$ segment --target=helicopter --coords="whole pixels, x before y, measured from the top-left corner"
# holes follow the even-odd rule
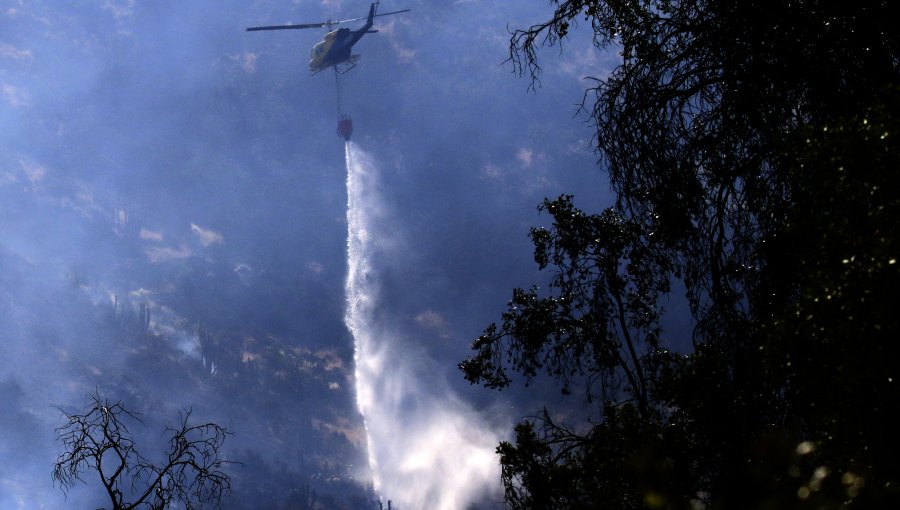
[[[313,46],[309,60],[310,75],[314,75],[330,67],[334,67],[336,72],[343,74],[354,68],[359,60],[360,56],[351,54],[352,46],[358,42],[365,34],[378,32],[371,29],[375,17],[397,14],[410,11],[406,9],[378,14],[376,12],[379,1],[371,4],[368,16],[336,21],[329,20],[324,22],[305,24],[297,24],[251,27],[245,30],[250,31],[280,30],[299,29],[308,29],[325,27],[329,30],[322,41]],[[354,31],[347,28],[340,28],[336,30],[331,30],[331,26],[365,19],[366,23],[359,29]]]

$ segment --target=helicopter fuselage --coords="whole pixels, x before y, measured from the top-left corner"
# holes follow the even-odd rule
[[[375,17],[397,14],[410,11],[406,9],[385,13],[376,14],[377,1],[371,4],[367,17],[336,21],[328,21],[316,23],[248,27],[246,31],[256,31],[304,29],[328,27],[330,31],[325,35],[324,39],[312,47],[309,64],[311,74],[315,74],[329,67],[335,67],[338,72],[343,73],[354,67],[360,56],[351,54],[352,47],[367,33],[375,33],[378,31],[371,29]],[[330,30],[333,25],[366,19],[365,23],[359,30],[352,30],[345,28]],[[349,66],[341,69],[342,64]]]
[[[342,28],[328,32],[322,41],[316,44],[311,51],[310,66],[310,71],[313,75],[324,69],[347,62],[353,65],[355,60],[351,54],[352,47],[367,33],[376,32],[371,30],[374,22],[375,12],[377,4],[373,3],[370,8],[365,24],[359,30],[353,30]]]
[[[352,47],[364,34],[368,32],[368,26],[356,31],[345,28],[338,29],[327,33],[322,41],[316,44],[311,51],[309,65],[311,73],[316,73],[329,67],[353,60],[351,53]]]

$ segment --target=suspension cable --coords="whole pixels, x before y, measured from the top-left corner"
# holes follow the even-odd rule
[[[343,118],[342,103],[342,90],[341,85],[340,74],[337,69],[337,66],[334,67],[335,73],[335,79],[337,95],[337,106],[339,118]]]

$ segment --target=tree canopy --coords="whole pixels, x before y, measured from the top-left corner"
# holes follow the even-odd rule
[[[547,411],[516,426],[516,440],[499,445],[507,502],[514,508],[685,508],[696,505],[731,508],[838,507],[853,500],[857,505],[886,506],[898,503],[900,441],[893,432],[892,410],[899,404],[897,359],[898,207],[900,203],[900,149],[896,143],[900,100],[900,35],[893,27],[889,1],[714,2],[695,0],[551,1],[552,19],[511,33],[510,60],[518,72],[540,80],[540,47],[564,43],[569,32],[588,24],[596,47],[620,54],[618,64],[586,92],[584,106],[594,122],[596,147],[617,199],[614,207],[595,215],[578,209],[569,195],[546,201],[540,208],[552,216],[552,228],[531,230],[537,265],[552,272],[549,289],[515,289],[506,314],[473,343],[474,354],[460,365],[469,381],[500,389],[511,383],[510,370],[531,378],[543,372],[556,379],[563,391],[590,401],[584,416],[564,424]],[[674,290],[683,291],[695,326],[690,339],[677,339],[662,328],[663,301]],[[669,346],[693,344],[691,352],[673,353]]]

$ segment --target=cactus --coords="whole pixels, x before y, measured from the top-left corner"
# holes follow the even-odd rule
[[[150,310],[149,306],[145,303],[141,303],[139,311],[139,319],[140,333],[145,336],[149,334],[150,316]]]

